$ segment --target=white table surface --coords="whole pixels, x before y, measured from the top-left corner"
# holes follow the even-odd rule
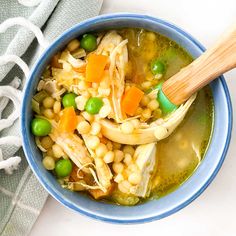
[[[236,236],[236,182],[236,159],[235,155],[236,151],[235,138],[235,124],[234,126],[230,147],[225,161],[219,173],[212,183],[203,194],[187,207],[175,214],[162,220],[140,225],[114,225],[96,221],[81,215],[64,207],[51,197],[49,197],[42,212],[33,228],[30,236],[66,236],[90,235],[103,236],[149,235],[154,232],[155,235],[170,236],[174,235],[177,236]],[[224,29],[236,21],[236,0],[133,0],[105,0],[102,9],[102,13],[123,12],[136,12],[143,13],[159,17],[170,21],[185,29],[206,46],[210,46]],[[236,77],[236,70],[225,75],[231,94],[233,106],[236,107]]]

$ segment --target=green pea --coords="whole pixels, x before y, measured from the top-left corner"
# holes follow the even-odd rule
[[[72,164],[70,160],[68,159],[61,159],[57,161],[55,165],[55,171],[58,177],[62,178],[63,177],[69,176],[72,171]]]
[[[156,60],[152,62],[151,65],[151,70],[154,75],[159,74],[164,74],[166,67],[165,69],[165,65],[162,61],[158,60]]]
[[[92,98],[91,98],[86,102],[85,109],[89,114],[98,114],[100,110],[103,105],[103,101],[100,98],[94,97]]]
[[[97,39],[94,35],[90,34],[84,34],[82,38],[80,43],[81,47],[87,51],[90,51],[88,52],[94,51],[97,47]]]
[[[31,123],[31,129],[32,133],[36,136],[44,136],[48,135],[51,131],[52,125],[51,127],[51,123],[48,120],[39,118],[34,118]]]
[[[72,93],[68,93],[64,95],[62,99],[62,103],[64,108],[67,107],[74,107],[75,109],[77,108],[76,104],[75,99],[77,96],[76,94]]]

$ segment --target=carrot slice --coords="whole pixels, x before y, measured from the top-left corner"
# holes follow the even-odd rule
[[[103,55],[91,54],[88,58],[88,62],[86,68],[86,81],[91,82],[95,82],[97,83],[101,81],[104,70],[106,65],[108,61],[108,57]]]
[[[78,121],[75,111],[73,107],[66,107],[62,112],[62,116],[60,117],[59,126],[59,130],[62,132],[74,132],[74,131],[76,128]]]
[[[144,92],[137,88],[138,87],[132,86],[125,94],[122,100],[121,105],[123,112],[124,112],[129,115],[132,116],[134,115],[144,94]]]

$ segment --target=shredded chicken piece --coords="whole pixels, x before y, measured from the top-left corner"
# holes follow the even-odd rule
[[[115,31],[109,31],[103,38],[96,52],[98,54],[108,55],[110,59],[109,75],[112,89],[112,96],[111,100],[114,112],[114,119],[119,123],[123,121],[127,117],[122,113],[121,106],[121,100],[124,92],[125,80],[125,68],[128,62],[128,53],[127,46],[128,40],[123,40],[121,36]]]
[[[98,177],[99,181],[103,188],[104,189],[100,189],[103,190],[105,189],[105,193],[111,185],[111,181],[113,176],[109,167],[103,160],[103,159],[96,157],[96,155],[93,150],[90,149],[87,145],[87,143],[88,135],[82,135],[82,136],[84,140],[85,144],[87,147],[90,153],[93,158],[95,163],[96,173]]]

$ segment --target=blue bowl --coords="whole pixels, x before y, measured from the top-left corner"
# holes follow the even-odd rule
[[[53,175],[44,168],[41,162],[42,156],[40,152],[35,145],[34,138],[30,131],[30,122],[32,118],[31,99],[36,90],[37,83],[45,67],[49,62],[51,57],[58,51],[62,49],[69,41],[87,32],[96,31],[121,27],[136,27],[143,28],[154,31],[166,36],[179,44],[184,48],[195,58],[203,53],[204,47],[190,35],[181,29],[163,20],[144,15],[132,14],[120,14],[102,15],[83,22],[71,28],[61,35],[42,55],[35,65],[25,87],[24,94],[21,117],[21,129],[23,140],[23,146],[28,162],[37,178],[48,192],[57,200],[67,207],[90,217],[101,220],[114,223],[142,223],[160,219],[176,212],[190,203],[204,191],[216,175],[220,168],[224,160],[230,141],[232,125],[232,112],[230,96],[224,79],[222,76],[209,85],[212,87],[215,108],[214,111],[214,127],[211,142],[204,159],[201,164],[192,176],[180,187],[175,191],[160,199],[150,201],[140,205],[129,207],[114,205],[95,201],[85,195],[76,193],[63,189],[58,183]]]

